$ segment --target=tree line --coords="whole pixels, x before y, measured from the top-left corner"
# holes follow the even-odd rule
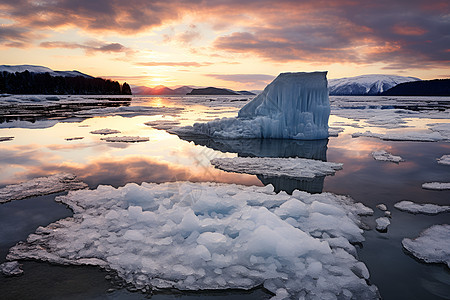
[[[50,94],[59,95],[63,94],[94,95],[131,95],[131,88],[126,82],[122,85],[118,82],[107,79],[97,78],[91,78],[80,76],[73,77],[63,76],[52,76],[48,73],[35,73],[27,71],[13,73],[4,71],[0,73],[0,93],[17,94]]]

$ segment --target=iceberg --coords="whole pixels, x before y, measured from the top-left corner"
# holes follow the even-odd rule
[[[327,193],[313,195],[296,190],[291,197],[285,193],[274,193],[272,186],[261,187],[211,183],[174,182],[161,184],[152,183],[128,184],[123,187],[100,186],[94,190],[80,190],[55,198],[73,209],[74,216],[60,220],[45,227],[40,227],[24,241],[10,249],[7,260],[36,259],[62,264],[81,265],[94,265],[117,271],[118,276],[137,289],[145,292],[160,288],[175,288],[181,290],[224,289],[250,289],[261,285],[276,295],[274,300],[284,296],[294,299],[378,299],[379,295],[377,288],[368,284],[369,272],[365,264],[358,260],[354,244],[364,241],[361,217],[374,211],[348,197]]]
[[[252,138],[263,138],[313,140],[328,138],[328,121],[330,113],[330,105],[327,87],[326,72],[300,72],[298,73],[282,73],[267,86],[264,91],[239,110],[237,118],[226,118],[218,119],[205,123],[196,123],[192,126],[188,126],[174,129],[170,131],[179,135],[205,135],[211,137],[229,139]]]

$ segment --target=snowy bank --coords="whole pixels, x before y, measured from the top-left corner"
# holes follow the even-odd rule
[[[82,189],[87,188],[87,184],[84,183],[77,179],[75,175],[68,173],[59,173],[51,176],[36,178],[22,183],[10,185],[0,189],[0,203],[3,203],[14,200],[19,200],[24,198],[49,194],[70,190]]]
[[[337,170],[341,170],[343,165],[342,163],[325,162],[318,160],[298,158],[282,158],[238,157],[232,158],[216,158],[211,160],[211,164],[218,168],[226,171],[259,175],[267,176],[271,177],[280,176],[295,178],[313,178],[319,176],[333,175]]]
[[[328,137],[328,120],[330,113],[330,105],[328,96],[326,72],[315,72],[309,73],[301,72],[299,73],[282,73],[257,96],[240,110],[237,118],[226,118],[218,119],[205,123],[196,123],[192,126],[178,128],[170,130],[179,135],[205,135],[210,137],[230,139],[247,138],[271,138],[302,139],[306,140],[323,139]]]
[[[433,204],[421,204],[415,203],[411,201],[401,201],[394,204],[394,207],[402,211],[408,212],[413,214],[417,214],[420,213],[433,215],[445,212],[450,212],[450,206],[439,205]]]
[[[376,287],[368,285],[369,272],[364,264],[356,259],[356,248],[351,244],[364,241],[359,215],[374,213],[371,209],[346,197],[327,193],[313,195],[296,190],[291,197],[285,193],[274,194],[272,186],[260,187],[210,183],[175,182],[162,184],[146,183],[139,185],[131,183],[117,189],[110,186],[100,186],[95,190],[83,190],[72,192],[56,199],[66,204],[74,211],[74,216],[60,220],[46,227],[40,227],[24,241],[10,249],[7,260],[28,259],[38,259],[60,264],[95,265],[115,270],[121,278],[141,290],[147,291],[153,288],[174,288],[182,290],[220,289],[248,289],[262,285],[278,296],[287,295],[291,298],[314,299],[372,299],[380,297]]]
[[[406,250],[417,258],[428,263],[445,263],[450,269],[450,225],[445,224],[443,225],[435,225],[427,229],[420,234],[418,238],[412,239],[407,238],[403,239],[402,244]]]

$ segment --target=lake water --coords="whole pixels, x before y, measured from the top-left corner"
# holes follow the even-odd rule
[[[420,263],[404,251],[401,244],[402,238],[413,238],[431,225],[449,223],[450,213],[445,213],[434,216],[409,214],[395,209],[392,205],[404,199],[419,203],[450,204],[450,191],[436,191],[421,189],[422,183],[435,181],[450,182],[450,167],[437,164],[436,159],[450,152],[450,144],[446,142],[385,141],[372,138],[352,138],[351,134],[358,131],[371,130],[375,132],[387,130],[359,119],[347,118],[332,111],[330,123],[342,124],[344,131],[339,136],[319,141],[259,140],[224,141],[198,137],[181,139],[177,136],[144,124],[151,121],[162,124],[168,121],[175,121],[185,125],[216,118],[234,116],[247,101],[242,97],[135,97],[124,107],[107,108],[94,114],[88,112],[52,114],[50,119],[43,114],[2,117],[0,136],[10,136],[15,138],[0,144],[0,187],[59,172],[74,173],[92,188],[102,185],[122,186],[128,183],[183,181],[205,182],[209,181],[262,186],[272,183],[276,190],[291,193],[295,188],[312,193],[330,192],[347,195],[373,209],[374,215],[363,219],[372,230],[365,231],[365,241],[358,248],[359,259],[369,268],[371,283],[377,286],[383,299],[450,299],[450,271],[445,265]],[[58,266],[36,261],[24,263],[24,276],[10,278],[0,277],[1,299],[141,299],[143,294],[118,287],[118,283],[106,271],[93,267]],[[343,163],[344,167],[333,176],[299,180],[266,177],[220,171],[209,164],[211,158],[236,156],[279,157],[302,157]],[[0,263],[5,261],[8,249],[34,232],[38,226],[43,226],[72,214],[63,204],[55,203],[53,194],[0,204]],[[186,293],[171,291],[156,294],[152,299],[258,299],[271,298],[261,287],[250,291],[237,291]],[[100,139],[104,136],[89,133],[104,128],[120,130],[122,135],[148,137],[149,142],[133,143],[111,143]],[[384,213],[375,207],[383,202],[393,214],[387,233],[375,231],[375,219]],[[450,123],[450,119],[426,117],[404,120],[410,127],[403,130],[420,129],[429,123]],[[385,150],[406,160],[398,164],[373,160],[371,153],[376,150]],[[364,102],[364,98],[350,98],[349,103]],[[371,97],[372,103],[386,99]],[[66,138],[83,137],[82,139],[66,140]],[[375,106],[372,111],[382,111]],[[340,96],[339,103],[346,102]]]

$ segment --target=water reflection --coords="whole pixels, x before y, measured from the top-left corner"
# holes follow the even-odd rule
[[[183,139],[192,142],[196,145],[202,145],[217,151],[236,153],[240,157],[294,157],[327,161],[327,149],[328,139],[318,140],[306,140],[262,139],[237,139],[233,140],[217,139],[202,136],[193,137],[179,136]],[[265,185],[272,184],[276,192],[285,191],[290,194],[296,189],[312,193],[321,193],[323,189],[324,181],[325,176],[310,178],[301,178],[295,179],[284,177],[270,177],[258,175],[258,179]]]

